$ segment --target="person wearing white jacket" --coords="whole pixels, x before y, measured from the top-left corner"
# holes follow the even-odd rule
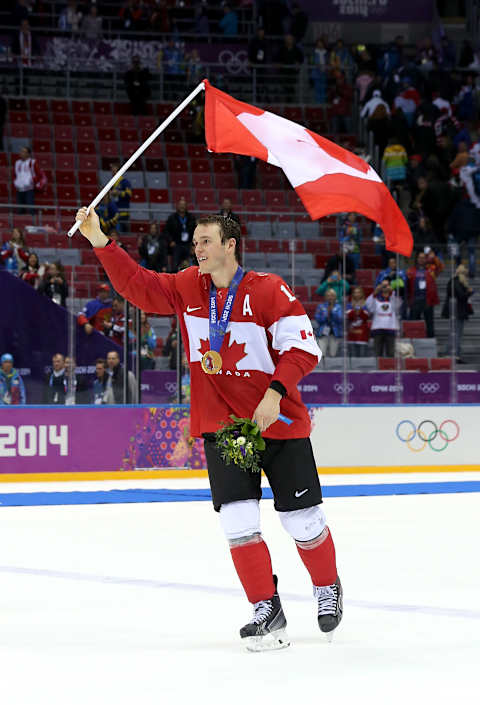
[[[399,328],[399,311],[402,303],[400,298],[393,291],[388,280],[385,280],[376,287],[374,291],[366,300],[365,305],[372,317],[371,334],[374,340],[375,355],[378,357],[394,357],[395,345],[395,335]]]

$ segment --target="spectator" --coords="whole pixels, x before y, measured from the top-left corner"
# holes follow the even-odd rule
[[[107,373],[108,377],[106,385],[106,390],[104,398],[104,403],[115,404],[120,404],[124,402],[123,395],[124,390],[123,375],[123,366],[120,362],[120,358],[117,351],[111,351],[107,353]],[[127,372],[127,394],[126,403],[137,403],[137,390],[135,377],[131,371]]]
[[[31,149],[25,146],[20,150],[19,157],[14,164],[14,184],[17,194],[17,203],[21,206],[34,206],[35,198],[35,191],[36,185],[39,189],[43,181],[42,174],[35,159],[32,158]],[[35,212],[32,207],[29,211],[33,216]],[[23,208],[19,208],[19,213],[23,212]]]
[[[45,272],[45,265],[41,265],[38,256],[35,252],[29,252],[28,259],[26,264],[20,272],[20,278],[38,290]]]
[[[257,160],[255,157],[243,155],[235,155],[234,161],[235,167],[238,173],[238,181],[240,189],[254,189],[256,185],[256,176]]]
[[[145,22],[143,2],[140,0],[127,0],[124,5],[118,12],[124,30],[141,31],[145,29]]]
[[[318,305],[315,314],[315,320],[317,323],[317,340],[323,356],[337,357],[339,342],[343,335],[343,316],[342,307],[337,301],[337,296],[334,289],[327,289],[325,296],[325,302]]]
[[[164,91],[166,99],[175,99],[184,85],[185,61],[183,45],[170,39],[167,44],[162,53],[162,65],[164,77]]]
[[[269,83],[268,76],[268,69],[264,67],[269,63],[269,44],[265,37],[265,31],[263,27],[257,27],[256,34],[250,41],[248,47],[248,54],[249,64],[255,72],[257,95],[259,100],[267,100]]]
[[[14,274],[18,274],[19,270],[24,267],[28,259],[28,252],[26,248],[23,233],[19,228],[14,227],[9,241],[4,243],[0,252],[0,258],[6,269]]]
[[[118,214],[117,229],[122,233],[129,233],[130,209],[130,202],[132,195],[132,189],[130,181],[123,176],[117,181],[116,181],[110,193],[111,198],[116,206]],[[120,163],[118,161],[111,163],[110,167],[113,175],[117,174],[120,168]]]
[[[377,286],[372,294],[370,294],[366,301],[366,307],[372,317],[371,334],[374,340],[375,357],[394,357],[395,349],[395,335],[399,328],[398,312],[400,307],[400,300],[393,291],[389,282],[385,280]]]
[[[186,56],[186,73],[187,85],[193,89],[195,87],[199,84],[205,74],[205,69],[200,59],[200,56],[197,49],[192,49]]]
[[[108,236],[117,229],[119,215],[117,206],[110,193],[107,192],[95,209],[100,221],[100,224],[103,232]]]
[[[341,247],[339,253],[330,257],[326,264],[322,283],[328,279],[332,273],[337,273],[339,280],[342,276],[350,286],[355,282],[355,265],[353,260],[349,253],[344,253]],[[345,272],[343,271],[344,263],[345,259]]]
[[[132,66],[125,74],[124,79],[127,95],[131,105],[131,110],[133,115],[146,115],[148,112],[147,102],[150,97],[150,71],[146,68],[142,68],[139,57],[136,55],[132,57]]]
[[[308,16],[301,8],[297,2],[293,2],[291,7],[290,34],[295,38],[296,42],[301,43],[306,34],[308,26]]]
[[[110,230],[109,237],[112,240],[116,242],[117,246],[121,248],[128,253],[128,249],[126,245],[120,241],[119,237],[119,233],[115,230]]]
[[[84,35],[87,40],[97,41],[101,39],[102,35],[102,17],[98,16],[98,9],[96,5],[91,4],[89,14],[84,16],[81,27]]]
[[[60,262],[53,262],[55,263],[48,264],[46,272],[38,288],[39,293],[46,295],[49,298],[55,303],[65,307],[68,294],[68,288],[62,266]]]
[[[348,48],[344,44],[343,40],[339,38],[336,42],[330,53],[329,60],[330,66],[332,70],[347,73],[353,70],[354,64],[353,58]]]
[[[434,153],[436,148],[436,137],[434,127],[436,121],[440,115],[438,108],[433,104],[431,100],[425,97],[418,107],[416,113],[414,127],[415,148],[420,154],[425,155]]]
[[[360,262],[360,256],[361,228],[357,220],[357,213],[352,212],[347,215],[339,231],[340,241],[345,252],[349,254],[353,261],[355,269],[359,268]]]
[[[236,12],[226,3],[223,8],[224,15],[219,22],[219,27],[222,33],[226,36],[232,36],[238,34],[238,18]]]
[[[83,13],[78,9],[76,0],[67,0],[67,5],[61,13],[59,20],[59,29],[70,32],[75,33],[79,31]]]
[[[409,76],[404,77],[402,82],[403,88],[394,99],[393,103],[396,110],[401,109],[406,119],[407,123],[410,128],[414,125],[415,113],[421,101],[421,97]]]
[[[325,296],[327,291],[330,289],[334,291],[338,301],[341,301],[347,295],[350,288],[349,284],[346,280],[342,278],[338,270],[334,270],[329,274],[328,278],[323,281],[316,290],[316,294],[320,296]]]
[[[426,323],[427,337],[434,338],[434,320],[433,318],[434,308],[439,302],[436,282],[434,277],[426,268],[426,254],[422,251],[417,253],[415,260],[415,264],[407,270],[408,290],[408,301],[410,309],[410,320],[418,320],[423,317]]]
[[[442,260],[438,257],[434,251],[430,246],[424,247],[424,252],[426,256],[426,268],[432,275],[436,280],[440,273],[444,270],[444,264]]]
[[[55,353],[52,358],[52,372],[46,376],[45,380],[44,397],[44,404],[64,404],[67,387],[65,376],[66,372],[65,367],[65,359],[64,355],[60,353]]]
[[[280,64],[279,75],[279,79],[283,84],[284,98],[285,102],[290,103],[294,101],[295,91],[298,79],[298,75],[300,67],[303,62],[304,58],[303,52],[297,47],[294,37],[290,34],[286,34],[283,45],[277,55],[277,63]]]
[[[476,248],[478,237],[480,230],[480,209],[476,207],[470,200],[462,199],[457,203],[450,216],[447,223],[447,228],[449,235],[449,242],[457,242],[458,250],[455,259],[457,267],[461,262],[462,247],[466,244],[468,253],[468,272],[471,279],[475,278],[476,272]]]
[[[197,3],[194,8],[195,22],[195,34],[198,36],[208,36],[210,33],[210,27],[207,7],[202,3]]]
[[[13,368],[13,356],[8,353],[4,353],[0,359],[0,404],[7,405],[13,405],[26,404],[26,395],[23,381],[17,369]]]
[[[88,385],[85,376],[76,373],[76,361],[74,357],[67,357],[65,359],[65,398],[64,403],[65,405],[88,404],[90,400],[88,390]]]
[[[111,312],[106,318],[105,316],[103,331],[106,337],[110,337],[112,341],[121,346],[123,345],[125,329],[124,300],[121,296],[117,295],[113,299]]]
[[[109,377],[106,371],[106,360],[102,358],[97,358],[95,365],[95,375],[91,391],[91,402],[96,405],[103,404],[107,388],[107,384]]]
[[[434,175],[430,181],[418,179],[420,190],[415,199],[414,208],[418,203],[423,213],[429,220],[432,226],[434,239],[435,243],[444,243],[446,239],[445,232],[445,225],[452,209],[453,201],[453,194],[450,186],[446,181],[442,181],[438,176]]]
[[[141,265],[148,269],[160,272],[166,272],[168,264],[168,245],[160,230],[159,226],[157,222],[151,222],[149,233],[145,234],[139,238],[138,247],[139,254],[141,258]]]
[[[140,369],[142,370],[149,369],[147,370],[155,369],[155,354],[157,339],[155,332],[147,318],[147,314],[142,310],[140,313],[141,326],[140,359]]]
[[[389,188],[393,185],[405,182],[407,175],[408,156],[404,147],[398,143],[396,137],[391,137],[388,142],[388,145],[385,150],[382,157],[383,175],[386,182]]]
[[[171,327],[167,337],[165,341],[162,353],[163,357],[169,357],[169,369],[173,370],[177,370],[177,320],[174,315],[171,319]]]
[[[30,28],[29,20],[25,18],[19,24],[19,29],[18,33],[15,33],[12,44],[12,52],[14,56],[18,58],[18,63],[26,69],[32,68],[34,64],[34,58],[39,55],[39,50],[37,42]]]
[[[232,211],[232,204],[230,198],[224,198],[222,204],[219,214],[225,217],[225,218],[229,218],[240,224],[240,219],[237,214]]]
[[[353,89],[350,83],[347,82],[345,75],[342,71],[335,71],[334,76],[335,82],[332,88],[330,97],[331,109],[332,129],[336,134],[350,132],[352,128],[352,111]]]
[[[324,40],[320,37],[316,41],[312,59],[313,66],[311,74],[313,83],[316,103],[325,104],[327,100],[327,82],[328,52]]]
[[[453,352],[450,340],[449,353],[451,355],[455,354],[457,363],[463,363],[461,356],[461,349],[465,322],[469,316],[473,314],[473,310],[470,300],[473,291],[470,286],[467,275],[467,269],[462,263],[456,267],[455,275],[448,283],[446,291],[446,297],[442,312],[442,318],[449,318],[453,315],[455,322],[455,349]]]
[[[347,306],[347,336],[348,352],[351,357],[365,357],[368,353],[368,342],[370,334],[369,323],[369,312],[365,305],[365,295],[362,287],[354,287],[352,291],[351,301]]]
[[[187,209],[187,204],[186,200],[183,196],[178,200],[176,212],[171,214],[168,218],[165,225],[165,235],[168,242],[170,250],[173,250],[173,269],[176,271],[180,262],[184,259],[189,257],[193,233],[196,226],[196,221],[193,215]]]
[[[405,271],[402,269],[397,269],[397,260],[396,256],[390,256],[388,260],[388,264],[386,268],[381,271],[376,278],[374,286],[377,287],[384,281],[388,282],[401,301],[401,308],[400,312],[402,318],[406,318],[407,312],[407,277]]]
[[[88,302],[77,318],[78,324],[83,327],[85,333],[89,335],[95,330],[103,333],[105,320],[108,320],[112,310],[112,303],[110,293],[110,287],[106,284],[99,284],[97,298]]]
[[[376,114],[377,109],[382,108],[378,111],[376,119],[390,115],[390,109],[387,103],[381,96],[381,91],[376,88],[373,92],[372,98],[366,102],[361,111],[360,117],[369,119]]]

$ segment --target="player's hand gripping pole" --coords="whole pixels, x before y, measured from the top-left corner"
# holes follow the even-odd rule
[[[197,94],[205,88],[203,80],[185,99],[158,127],[126,162],[122,166],[112,178],[102,189],[90,204],[87,209],[87,213],[98,205],[105,195],[127,170],[141,155],[150,145],[166,128],[175,118],[193,99]],[[72,237],[81,224],[78,219],[68,232],[68,236]]]

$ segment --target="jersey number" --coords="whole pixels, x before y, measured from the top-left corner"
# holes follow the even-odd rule
[[[289,292],[285,285],[282,284],[280,288],[282,292],[286,295],[290,303],[296,300],[296,297]]]

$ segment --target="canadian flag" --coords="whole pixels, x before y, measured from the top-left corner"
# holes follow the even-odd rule
[[[207,147],[210,151],[218,153],[228,152],[256,157],[281,168],[297,193],[313,220],[338,212],[355,211],[378,223],[384,232],[387,249],[408,256],[412,253],[413,241],[409,226],[389,191],[372,167],[352,153],[296,123],[269,112],[239,101],[210,85],[209,80],[204,80],[206,96],[205,103],[205,131]]]

